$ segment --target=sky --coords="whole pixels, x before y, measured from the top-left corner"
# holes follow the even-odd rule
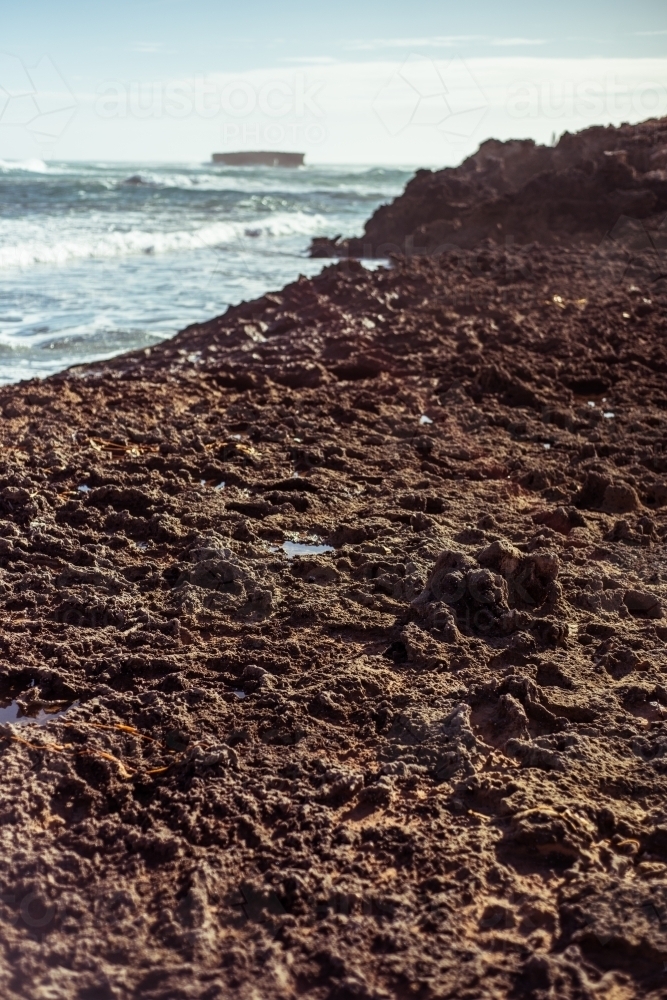
[[[0,159],[30,159],[201,162],[215,151],[264,148],[305,151],[308,162],[444,165],[457,162],[487,138],[530,138],[547,143],[567,130],[667,115],[667,5],[664,0],[537,3],[446,0],[308,2],[304,0],[225,2],[204,0],[117,0],[114,4],[75,0],[25,0],[3,11],[0,44]]]

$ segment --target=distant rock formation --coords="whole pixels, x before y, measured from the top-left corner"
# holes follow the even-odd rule
[[[261,166],[294,168],[304,165],[305,154],[274,151],[246,151],[231,153],[214,153],[211,161],[215,164],[234,166]]]
[[[667,210],[667,119],[653,119],[637,125],[591,127],[577,134],[564,133],[555,147],[538,145],[533,140],[487,141],[458,167],[434,171],[420,169],[406,187],[404,193],[389,204],[381,206],[367,222],[362,238],[316,238],[311,245],[311,257],[386,257],[396,254],[438,254],[454,248],[472,248],[489,238],[498,243],[588,244],[598,242],[623,219],[646,220],[645,226],[656,229]]]

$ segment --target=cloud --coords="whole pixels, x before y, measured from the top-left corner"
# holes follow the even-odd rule
[[[569,58],[546,57],[546,47],[492,47],[474,44],[476,55],[471,58],[466,47],[439,50],[415,47],[413,54],[391,47],[384,52],[340,53],[340,61],[310,66],[267,60],[267,64],[244,72],[206,73],[206,82],[216,85],[218,112],[202,116],[195,107],[195,77],[170,78],[167,72],[161,83],[163,95],[169,86],[184,89],[191,97],[191,111],[179,117],[170,113],[168,100],[159,101],[154,118],[136,119],[128,89],[127,114],[109,121],[95,110],[100,94],[77,93],[79,113],[60,141],[59,159],[206,161],[223,140],[228,122],[239,126],[239,139],[248,149],[284,128],[284,142],[267,138],[267,148],[299,149],[307,154],[307,162],[443,165],[459,162],[487,138],[529,138],[549,144],[553,134],[667,114],[667,57]],[[286,87],[293,111],[284,117],[273,117],[257,105],[248,117],[230,116],[222,109],[221,93],[232,82],[258,95],[263,86],[277,83]],[[26,130],[2,129],[7,158],[28,159],[14,135]],[[2,85],[19,95],[27,90],[22,78],[10,79],[8,72]],[[312,114],[305,105],[297,114],[297,95],[309,95],[321,114]],[[481,118],[482,102],[487,110]]]
[[[542,39],[532,39],[517,37],[513,37],[511,38],[495,38],[490,40],[490,44],[494,46],[529,46],[546,44],[546,40]]]
[[[663,36],[667,35],[667,29],[660,29],[662,30],[644,31],[637,31],[633,33],[636,36],[648,37],[655,36]]]
[[[138,41],[132,44],[131,47],[131,51],[144,54],[153,54],[162,51],[163,42]]]
[[[368,51],[391,48],[417,48],[421,47],[436,48],[450,48],[466,42],[483,40],[483,36],[473,35],[462,35],[460,36],[435,36],[415,38],[372,39],[368,40],[354,40],[346,43],[345,48],[352,51]]]
[[[326,56],[307,56],[305,57],[282,57],[279,61],[292,64],[317,66],[334,65],[339,61],[332,57]]]
[[[49,57],[43,56],[36,66],[28,68],[18,57],[0,52],[0,125],[23,126],[36,141],[47,144],[55,142],[64,132],[73,118],[77,109],[77,101],[63,78]]]
[[[349,51],[371,51],[385,49],[409,49],[422,48],[441,49],[452,48],[471,43],[504,47],[521,46],[533,46],[546,44],[546,40],[519,37],[497,38],[481,35],[458,35],[454,36],[435,36],[411,38],[381,38],[365,40],[353,40],[346,43],[344,47]]]

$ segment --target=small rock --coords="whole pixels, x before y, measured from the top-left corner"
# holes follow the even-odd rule
[[[662,606],[660,600],[657,595],[642,591],[632,589],[625,592],[624,599],[624,603],[630,612],[643,615],[649,618],[657,619],[662,618]]]
[[[637,510],[642,506],[638,494],[634,488],[626,484],[611,484],[605,488],[602,506],[603,511],[610,514],[619,514],[631,512]]]

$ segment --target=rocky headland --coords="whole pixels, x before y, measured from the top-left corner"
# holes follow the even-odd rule
[[[642,221],[631,238],[667,248],[667,233],[662,221],[667,208],[667,120],[661,118],[634,125],[592,127],[576,134],[565,132],[554,147],[539,145],[532,140],[486,141],[458,167],[418,171],[401,196],[376,210],[359,238],[318,238],[312,242],[311,257],[389,257],[397,255],[448,254],[458,248],[470,249],[487,239],[506,246],[537,241],[545,245],[596,245],[612,232],[622,236],[624,220]]]

